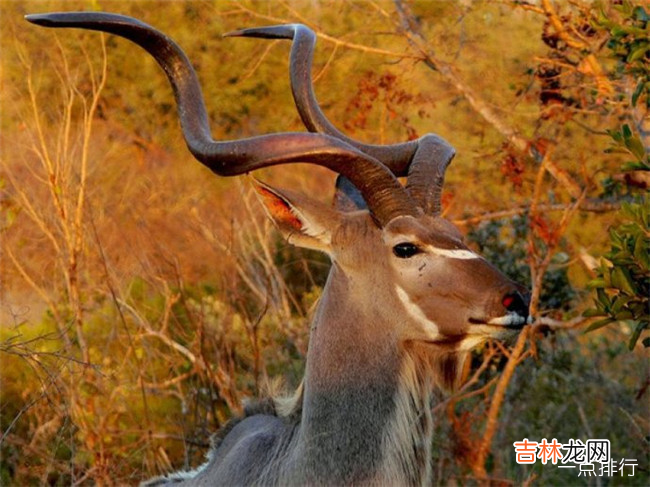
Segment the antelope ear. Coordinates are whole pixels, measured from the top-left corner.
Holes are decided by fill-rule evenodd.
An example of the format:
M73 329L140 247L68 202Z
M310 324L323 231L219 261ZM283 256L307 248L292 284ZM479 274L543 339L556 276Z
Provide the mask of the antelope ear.
M265 208L268 215L282 233L289 243L300 247L319 250L329 253L331 249L331 239L333 230L340 224L341 217L340 213L325 204L289 190L279 190L254 179L253 184Z

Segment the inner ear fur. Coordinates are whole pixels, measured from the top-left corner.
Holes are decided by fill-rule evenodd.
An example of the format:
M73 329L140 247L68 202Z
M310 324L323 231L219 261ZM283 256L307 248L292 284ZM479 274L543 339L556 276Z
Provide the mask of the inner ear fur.
M275 188L257 180L253 180L254 187L268 215L287 240L297 246L329 252L331 248L331 239L334 229L340 224L342 217L341 213L327 205L319 201L293 191Z

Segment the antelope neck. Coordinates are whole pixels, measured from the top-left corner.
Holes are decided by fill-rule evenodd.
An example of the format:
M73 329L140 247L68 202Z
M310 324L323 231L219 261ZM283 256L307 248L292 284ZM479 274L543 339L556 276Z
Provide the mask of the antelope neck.
M413 410L406 413L403 409L404 397L422 392L406 390L403 383L404 366L408 366L396 336L386 331L396 329L386 324L385 303L376 295L371 302L359 303L357 296L369 296L367 292L360 293L356 283L334 264L312 327L305 379L305 391L300 432L301 451L307 452L304 471L310 472L311 481L322 479L334 484L353 484L397 482L404 484L421 483L413 478L411 465L416 461L409 457L422 454L420 446L427 443L425 439L402 434L406 422L422 423L422 411ZM431 428L415 428L426 435ZM395 462L396 454L402 459Z

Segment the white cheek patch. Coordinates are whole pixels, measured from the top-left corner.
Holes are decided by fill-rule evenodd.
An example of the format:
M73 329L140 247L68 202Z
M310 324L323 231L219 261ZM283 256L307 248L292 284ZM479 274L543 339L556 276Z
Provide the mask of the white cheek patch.
M439 335L439 331L437 326L433 321L429 320L420 307L412 301L404 289L399 286L395 286L397 295L410 317L414 319L417 323L421 325L424 331L429 337L429 339L436 339Z
M457 347L457 351L470 351L486 341L488 336L479 334L477 335L471 335L465 338L461 341Z
M429 252L435 255L455 259L465 260L476 259L482 258L477 254L469 250L463 249L445 249L434 247L430 245L425 246Z

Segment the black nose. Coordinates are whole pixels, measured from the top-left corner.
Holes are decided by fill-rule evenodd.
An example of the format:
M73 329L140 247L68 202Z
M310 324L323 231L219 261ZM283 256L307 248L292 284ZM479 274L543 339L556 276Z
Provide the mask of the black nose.
M523 294L518 291L514 291L507 294L503 297L502 302L507 311L513 312L523 317L528 317L529 312L530 294L527 292Z

